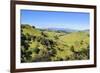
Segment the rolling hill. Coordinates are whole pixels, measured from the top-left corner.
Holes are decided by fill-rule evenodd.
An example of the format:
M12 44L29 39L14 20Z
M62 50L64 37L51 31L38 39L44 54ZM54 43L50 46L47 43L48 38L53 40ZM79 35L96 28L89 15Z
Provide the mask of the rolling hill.
M58 29L51 29L51 28L47 30L48 29L41 29L34 27L36 26L24 25L25 24L21 25L21 60L22 64L24 62L37 62L58 61L63 61L67 60L65 61L72 60L85 60L89 59L89 42L90 44L89 39L90 41L89 36L89 30L88 32L86 31L75 31L75 32L71 30L60 29L56 28ZM64 31L66 32L62 32L62 30Z

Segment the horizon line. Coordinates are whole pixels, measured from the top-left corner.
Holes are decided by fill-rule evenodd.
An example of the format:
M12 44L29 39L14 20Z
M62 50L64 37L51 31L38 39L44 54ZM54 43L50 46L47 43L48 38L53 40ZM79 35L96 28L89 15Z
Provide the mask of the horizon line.
M45 29L54 28L61 29L59 28L64 29L77 30L91 30L89 28L81 29L77 29L65 27L64 28L62 27L39 27L41 26L37 27L39 26L36 27L35 25L31 24L20 24L23 25L27 25L34 26L39 29Z

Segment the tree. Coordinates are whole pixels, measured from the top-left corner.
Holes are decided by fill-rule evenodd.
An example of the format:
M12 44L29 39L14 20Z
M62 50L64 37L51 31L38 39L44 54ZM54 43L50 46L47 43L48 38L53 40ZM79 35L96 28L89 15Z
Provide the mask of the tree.
M41 31L41 35L44 35L42 36L47 37L46 33L42 32Z
M82 46L84 42L82 39L80 43Z
M35 28L35 26L32 26L32 28Z
M33 48L34 52L37 54L38 54L40 50L37 46L36 48Z
M74 52L75 52L73 44L70 48L71 51Z
M59 39L57 35L53 37L57 40L58 39Z
M52 48L52 49L48 51L49 56L55 56L57 52L56 49Z

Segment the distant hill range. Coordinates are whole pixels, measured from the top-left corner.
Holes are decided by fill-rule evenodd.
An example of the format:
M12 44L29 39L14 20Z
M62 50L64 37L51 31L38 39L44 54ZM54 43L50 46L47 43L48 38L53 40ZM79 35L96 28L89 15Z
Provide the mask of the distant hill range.
M78 30L66 28L47 28L46 30L52 31L65 32L77 32L81 31L85 32L89 32L89 29L82 30ZM44 30L45 30L45 29L44 28Z

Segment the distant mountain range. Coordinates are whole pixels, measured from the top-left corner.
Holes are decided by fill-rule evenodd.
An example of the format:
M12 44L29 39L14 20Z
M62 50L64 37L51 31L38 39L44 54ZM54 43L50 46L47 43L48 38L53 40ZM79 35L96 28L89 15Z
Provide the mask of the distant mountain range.
M46 28L46 30L53 31L66 32L75 32L82 31L89 32L89 29L83 30L78 30L65 28Z
M74 30L66 28L49 28L46 30L58 31L68 32L72 32L77 30Z

